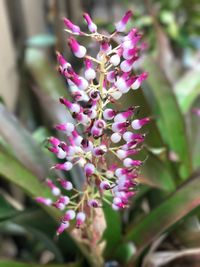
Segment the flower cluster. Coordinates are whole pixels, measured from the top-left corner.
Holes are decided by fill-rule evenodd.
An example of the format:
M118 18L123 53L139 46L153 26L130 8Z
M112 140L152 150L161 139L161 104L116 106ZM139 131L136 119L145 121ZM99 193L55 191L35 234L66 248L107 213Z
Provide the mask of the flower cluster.
M61 96L60 101L71 113L74 123L68 122L57 125L56 129L67 136L67 140L63 141L55 137L48 138L49 145L48 149L62 161L52 167L58 170L69 171L77 164L83 168L86 178L82 193L75 189L69 180L58 178L58 182L62 189L48 179L47 183L56 199L55 200L38 197L37 201L46 205L51 205L63 211L63 217L56 234L61 234L70 224L74 220L77 227L81 226L94 209L102 206L103 201L109 202L114 210L119 210L128 206L130 198L135 195L138 175L143 161L134 158L140 151L146 135L137 131L150 121L148 117L137 119L138 107L133 105L124 110L118 110L116 104L123 95L133 90L137 90L147 77L147 73L136 74L133 70L134 64L138 59L140 53L143 48L141 41L142 36L136 28L131 29L128 34L124 33L126 26L132 15L132 11L128 11L119 22L115 23L115 31L109 36L99 33L95 24L87 13L83 15L88 27L89 33L82 32L79 26L75 25L68 19L64 19L64 23L67 28L66 31L72 35L68 40L68 44L74 56L84 60L84 71L82 75L77 74L71 65L62 54L57 53L57 58L59 65L59 71L66 80L72 96L72 101ZM86 36L92 38L99 46L99 51L96 57L89 56L86 48L76 40L75 36ZM119 43L113 47L114 40Z

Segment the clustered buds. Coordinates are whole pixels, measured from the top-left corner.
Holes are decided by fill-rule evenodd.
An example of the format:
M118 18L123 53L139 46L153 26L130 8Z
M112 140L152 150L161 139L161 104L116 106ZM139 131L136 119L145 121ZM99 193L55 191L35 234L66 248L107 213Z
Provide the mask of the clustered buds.
M52 199L47 199L40 197L36 199L39 203L56 208L63 211L63 216L56 234L60 234L73 223L77 228L82 227L95 208L101 208L104 200L110 204L115 211L128 207L130 200L136 193L140 168L145 161L134 158L142 148L142 144L145 139L145 134L137 132L151 120L147 117L137 119L138 106L128 107L124 110L119 110L116 102L125 94L138 89L147 77L147 73L135 74L134 65L138 59L142 48L141 40L142 36L136 28L131 29L128 34L124 33L126 26L132 15L132 11L127 11L121 20L115 24L115 31L109 36L99 33L95 24L87 13L83 15L90 33L85 33L68 19L64 19L64 23L67 28L66 31L75 36L87 36L96 41L100 49L95 58L87 54L87 49L71 36L68 40L68 44L74 56L78 58L83 58L84 70L80 76L62 54L57 53L57 58L59 65L59 71L66 81L72 97L71 101L61 96L60 101L70 112L75 123L67 122L56 125L55 129L63 133L63 140L53 137L48 138L48 148L60 161L52 168L68 172L77 164L82 167L85 175L85 181L83 191L76 190L71 181L59 177L55 183L47 178L47 185L52 193ZM117 35L120 44L113 47L113 38Z

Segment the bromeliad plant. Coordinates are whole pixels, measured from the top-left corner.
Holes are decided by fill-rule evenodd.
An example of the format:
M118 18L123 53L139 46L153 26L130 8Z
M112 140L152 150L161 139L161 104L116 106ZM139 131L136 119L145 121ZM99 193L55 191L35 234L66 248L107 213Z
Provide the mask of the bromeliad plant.
M75 122L68 122L56 125L56 129L64 134L68 138L63 140L53 137L48 138L49 145L48 149L63 161L51 167L58 170L69 171L77 164L83 168L86 179L81 192L75 189L70 181L62 178L57 179L61 186L62 190L48 178L47 184L51 189L54 197L48 199L41 197L36 198L37 201L46 205L51 205L64 212L57 234L61 234L70 225L70 221L75 219L77 228L88 223L87 218L94 217L94 209L102 206L103 201L109 203L115 211L128 207L130 198L136 194L137 178L144 161L131 158L140 152L145 138L145 134L137 132L151 120L147 117L137 119L138 106L131 106L122 111L116 108L119 99L125 94L138 89L143 81L147 78L147 73L135 74L134 69L134 64L138 59L142 49L141 40L141 35L136 28L131 29L128 34L124 33L128 20L132 17L132 12L128 11L119 22L115 24L115 31L110 35L99 33L96 26L87 13L83 15L87 23L90 33L82 32L80 28L67 19L64 19L64 23L67 28L66 31L72 35L68 40L68 44L72 52L76 57L84 60L85 68L83 75L77 74L69 62L58 51L57 56L59 64L59 70L66 80L73 99L72 101L61 96L60 101L70 112ZM99 51L96 57L88 55L87 50L73 36L86 36L99 44ZM113 47L112 40L115 36L119 41L119 45ZM114 164L109 163L108 158L113 157ZM66 191L71 191L70 196Z
M61 131L59 137L49 137L48 148L53 154L43 151L41 143L51 133L45 128L39 128L31 135L0 103L0 176L10 182L9 186L19 186L31 199L41 195L39 200L51 206L35 205L30 201L22 202L26 209L22 212L5 204L9 199L3 200L0 195L0 230L4 233L2 245L8 234L12 240L11 226L16 225L21 227L12 227L12 231L27 237L27 243L13 240L19 250L28 253L39 250L38 254L31 254L28 261L37 261L44 251L50 251L54 257L52 267L63 267L58 263L65 262L64 266L111 266L115 265L132 266L163 266L165 258L168 263L174 255L197 253L193 248L199 246L199 228L200 178L200 171L199 112L199 68L195 68L177 79L173 87L168 81L164 72L150 54L142 63L144 69L148 71L149 77L142 86L142 90L133 91L131 81L135 74L124 71L124 65L129 59L125 53L130 51L125 44L133 44L124 33L118 31L110 36L100 35L86 14L91 33L86 34L65 19L65 23L73 37L69 39L69 44L76 55L84 55L85 69L79 76L62 55L58 53L61 73L69 84L69 90L67 90L47 59L46 55L37 48L27 47L25 62L31 76L31 86L37 94L43 113L53 122L63 123L67 121L68 131ZM76 37L91 38L98 44L102 44L100 37L110 46L116 41L123 49L111 47L109 52L100 52L98 57L93 58L79 45L75 47L81 49L74 51L74 39ZM137 125L137 105L142 106L139 117L144 118L150 115L156 119L148 125L149 134L145 138L145 145L143 142L144 136L131 127ZM132 157L126 153L138 152L142 148L141 153L136 154L137 159L145 159L143 152L148 150L148 159L140 171L140 166L132 168L122 164L129 164L126 159ZM58 234L70 224L73 230L64 232L56 242L52 242L56 227L54 220L58 221L63 216ZM85 175L85 182L80 192L76 190L81 187L76 167L80 162ZM73 165L67 180L62 180L66 173L59 170L67 160L68 168ZM116 175L120 169L133 170L131 174L139 175L140 179L136 178L129 179L129 171L120 176ZM135 184L139 179L141 185L136 196L131 199L123 198L129 194L135 194ZM53 164L54 168L47 183L50 188L42 186L41 180L49 176L49 169ZM63 105L59 105L57 99L62 95L66 96L70 89L73 100L61 98ZM0 266L15 266L15 263L0 260ZM66 104L74 118L73 122L67 119ZM95 148L103 145L103 155L97 155ZM100 187L101 182L109 182L109 190ZM27 100L25 106L20 104L20 110L27 112ZM63 143L60 137L63 133L69 135ZM115 133L115 127L120 124L125 126ZM40 123L43 116L39 116L33 125ZM84 223L80 225L81 230L74 228L85 218ZM30 266L30 262L26 264L16 263L16 266ZM31 110L28 122L33 118L34 110ZM103 57L106 71L101 71ZM129 206L124 212L114 211L112 208L121 210ZM100 127L95 124L99 119L103 121ZM133 36L140 38L138 33L132 30ZM24 256L18 253L18 259L24 260ZM101 76L103 81L104 87L99 86ZM94 129L97 133L102 132L99 137L95 135ZM117 101L116 94L123 96ZM166 239L159 238L164 232ZM58 183L53 179L59 176ZM130 142L134 147L127 147ZM130 188L129 181L134 183ZM78 135L73 135L75 129ZM49 126L45 118L44 123ZM48 161L52 155L52 162ZM89 86L83 91L85 85ZM117 138L121 140L116 144ZM90 93L93 89L95 94ZM105 220L107 227L105 231ZM32 97L29 103L33 102ZM182 251L183 246L186 250Z

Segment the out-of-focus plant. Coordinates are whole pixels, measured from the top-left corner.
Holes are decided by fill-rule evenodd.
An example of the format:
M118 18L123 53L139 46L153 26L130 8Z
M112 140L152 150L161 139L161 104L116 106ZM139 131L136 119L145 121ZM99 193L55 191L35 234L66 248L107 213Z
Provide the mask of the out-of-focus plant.
M198 63L190 71L183 73L184 68L181 64L182 72L177 72L175 80L170 79L171 76L166 75L166 68L161 68L157 57L153 54L142 60L138 68L147 70L150 76L140 91L136 91L133 98L131 93L121 99L121 105L125 108L130 105L139 105L145 108L141 110L141 117L151 116L152 120L143 150L148 151L149 156L143 168L140 179L139 192L132 201L129 209L123 212L114 212L106 203L103 209L107 226L102 238L100 253L106 266L161 266L183 256L192 255L194 260L200 244L199 217L200 189L200 136L199 118L197 112L200 106L199 95L200 85ZM58 121L62 123L65 119L66 113L57 102L58 97L67 93L62 80L56 75L53 67L49 62L45 53L35 48L26 48L25 60L26 70L29 74L26 78L25 85L30 88L30 81L35 81L31 86L37 98L32 99L33 103L40 104L40 111L42 115L42 122L46 123L45 127L37 129L32 135L0 104L0 119L1 123L0 132L0 174L3 180L9 181L10 193L13 189L12 185L17 185L28 197L22 206L19 200L14 199L2 190L0 200L1 213L0 220L0 230L4 237L10 236L23 248L18 253L19 261L30 261L44 263L51 263L50 267L73 266L95 266L97 258L93 260L95 251L89 250L86 240L78 235L64 232L58 240L54 243L55 228L60 218L61 214L51 207L37 206L32 199L40 195L46 198L51 198L51 192L42 183L43 178L51 175L54 180L53 172L49 172L50 166L57 162L44 148L43 140L50 134L56 134L49 125ZM82 177L80 170L76 169L70 175L69 180L76 182L76 187L81 187L83 180L77 181L77 177ZM27 266L17 262L0 260L0 266ZM155 25L161 34L164 32L160 23ZM170 1L161 1L158 5L168 5ZM166 58L165 49L161 51ZM39 119L36 124L42 124ZM27 251L32 251L31 256ZM187 30L191 29L188 24Z

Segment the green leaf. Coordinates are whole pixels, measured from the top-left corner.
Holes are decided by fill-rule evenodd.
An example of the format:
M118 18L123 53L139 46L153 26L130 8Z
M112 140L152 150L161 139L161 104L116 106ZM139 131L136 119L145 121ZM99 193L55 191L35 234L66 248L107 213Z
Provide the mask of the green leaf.
M27 68L34 80L37 86L31 86L37 96L40 102L41 106L44 111L46 116L50 119L52 123L64 122L72 120L71 117L64 107L64 106L59 103L59 97L67 95L67 91L64 83L57 73L55 68L52 64L48 59L45 53L39 49L35 48L27 48L25 55L25 64Z
M194 170L198 169L200 166L200 137L199 139L200 133L200 119L197 115L192 112L189 112L187 115L187 126L189 139L191 152L193 162L193 166ZM197 99L196 103L195 101L195 107L199 107L200 103L200 99Z
M131 243L122 244L119 246L117 246L117 248L114 255L115 255L116 259L121 263L127 263L133 256L136 252L135 248L133 243L129 242Z
M4 197L0 195L0 221L4 220L13 216L17 214L18 212L15 208L6 201Z
M38 264L26 263L19 262L7 260L0 260L0 267L41 267L45 265L43 265ZM82 266L78 263L69 263L67 264L62 264L60 265L56 264L52 264L46 265L44 266L49 267L78 267Z
M133 241L139 253L147 246L157 238L161 234L187 215L194 209L199 206L200 202L200 172L198 172L186 183L161 204L153 210L141 221L136 225L130 226L124 238L125 241Z
M3 138L9 145L9 152L11 147L14 154L23 165L27 168L33 173L42 179L46 177L49 171L51 165L49 160L41 150L37 143L33 139L30 134L19 122L12 114L8 112L6 108L0 103L0 122L1 120L0 134ZM5 149L5 144L4 147Z
M60 97L67 94L67 91L64 83L60 77L58 75L56 71L55 66L51 65L51 64L48 59L44 52L43 52L39 49L33 48L29 48L26 50L25 57L25 63L28 69L33 76L33 77L41 91L45 92L45 93L53 99L57 101L58 101L59 97Z
M150 94L153 101L149 101L156 121L163 139L168 146L170 151L175 152L178 156L180 160L180 164L178 168L180 174L182 179L186 179L191 173L191 169L192 169L190 157L190 152L188 148L188 142L186 134L185 125L184 119L182 115L174 94L170 85L168 81L163 73L155 62L152 58L146 58L144 61L143 66L146 71L149 72L149 77L147 81L148 86L150 87L143 91L148 97ZM147 101L151 98L147 97Z
M74 242L70 236L64 232L60 237L55 243L55 233L57 227L57 223L50 217L48 213L43 210L39 207L36 209L29 209L22 212L18 212L18 214L10 219L7 220L0 224L0 232L7 233L7 232L11 233L27 235L30 241L30 237L34 238L44 245L44 247L53 252L56 258L56 262L63 262L63 255L67 254L69 258L73 258L77 252L77 248ZM66 244L71 244L67 246Z
M106 242L106 247L104 253L106 257L110 257L115 250L117 245L122 238L122 233L121 218L120 213L113 210L109 204L104 202L103 208L107 226L106 230L104 231L103 238Z
M175 92L177 100L183 113L184 113L188 112L196 98L199 96L200 92L200 80L199 69L197 68L193 70L191 70L182 76L176 83L174 87Z
M8 221L4 221L3 223L0 223L0 233L2 233L12 235L26 236L28 238L29 242L36 242L42 246L42 248L52 252L54 255L56 262L62 263L63 261L63 257L57 245L59 245L53 241L53 238L48 236L47 234L40 230L36 228L28 226L24 226L20 224L15 223L13 219L9 219Z
M12 156L5 153L2 153L2 151L0 151L0 174L1 176L6 178L6 179L22 188L29 196L33 196L34 197L38 196L51 197L51 194L49 189L45 186L41 186L41 182L39 182L38 178L35 176L22 165L15 159Z
M148 156L148 157L142 170L142 175L141 179L142 183L157 188L170 192L171 192L175 189L175 185L174 180L172 176L172 173L169 171L168 166L166 162L162 161L151 153Z

